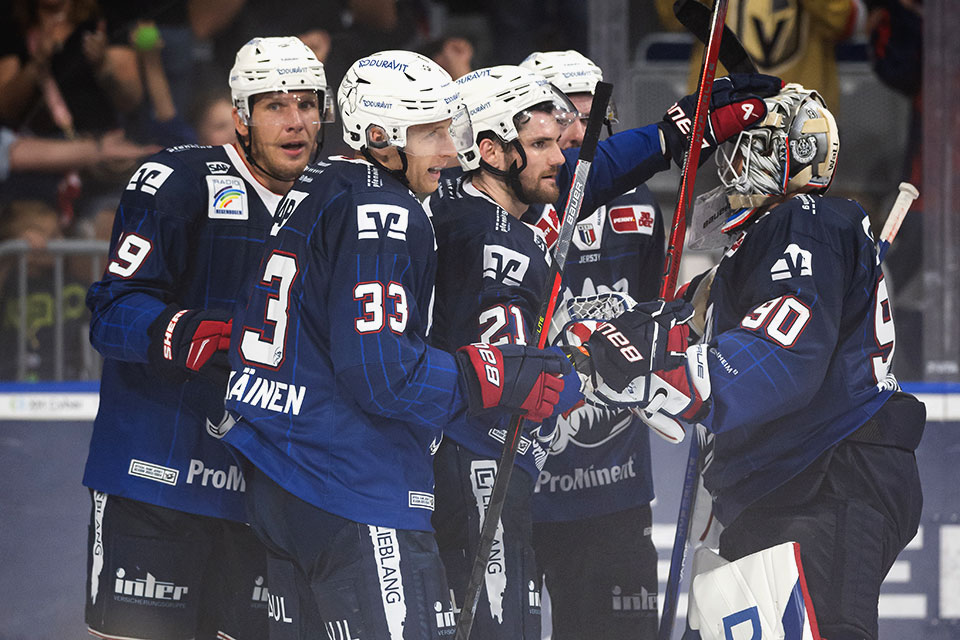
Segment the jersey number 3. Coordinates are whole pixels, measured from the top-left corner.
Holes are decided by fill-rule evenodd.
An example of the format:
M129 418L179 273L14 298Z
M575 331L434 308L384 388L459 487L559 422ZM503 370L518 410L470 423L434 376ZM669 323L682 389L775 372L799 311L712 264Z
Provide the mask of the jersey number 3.
M244 327L239 351L245 361L262 365L272 369L278 369L283 362L288 321L290 289L299 272L296 256L275 250L266 261L263 273L258 281L260 285L267 285L272 291L268 293L265 306L263 328L273 324L272 338L265 338L265 331Z

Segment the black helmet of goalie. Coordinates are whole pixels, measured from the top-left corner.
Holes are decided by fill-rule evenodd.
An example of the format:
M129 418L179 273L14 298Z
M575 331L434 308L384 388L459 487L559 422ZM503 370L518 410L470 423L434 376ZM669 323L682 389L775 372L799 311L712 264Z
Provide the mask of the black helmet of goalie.
M805 192L824 193L832 181L836 167L840 144L836 121L817 92L805 89L800 84L790 83L775 96L765 99L768 112L765 118L754 128L741 132L734 141L722 145L717 160L719 177L734 213L722 228L727 233L735 231L767 207L794 193Z

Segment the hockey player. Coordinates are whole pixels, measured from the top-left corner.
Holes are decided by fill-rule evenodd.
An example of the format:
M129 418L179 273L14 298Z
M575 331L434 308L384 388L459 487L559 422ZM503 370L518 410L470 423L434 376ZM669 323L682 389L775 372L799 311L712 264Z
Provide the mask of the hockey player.
M651 539L653 486L650 459L649 429L628 409L607 409L581 402L558 418L548 457L536 484L533 499L533 542L538 566L550 595L553 639L562 640L590 637L601 639L654 638L657 632L657 552ZM614 291L626 293L640 301L657 297L664 252L664 227L657 203L647 187L640 184L579 220L568 255L563 277L563 299ZM538 72L565 93L579 112L578 121L564 130L559 142L562 149L577 148L583 143L584 123L590 114L593 91L603 72L583 54L572 51L535 52L520 64ZM537 226L546 231L556 226L557 214L552 204L543 207Z
M457 80L470 115L475 144L458 155L465 174L445 179L424 205L431 214L437 234L438 258L435 316L431 336L433 344L449 351L478 340L495 344L523 344L533 340L534 325L550 266L548 242L540 231L520 220L532 203L563 203L572 181L577 152L560 150L559 139L578 118L575 106L539 74L518 66L504 65L475 71ZM517 460L522 472L513 475L475 619L477 638L539 638L539 583L531 541L530 498L546 453L529 432L520 441ZM437 455L437 507L433 519L449 580L458 602L462 601L504 439L506 419L487 419L486 424L449 424ZM584 194L583 211L590 211L666 166L677 151L673 143L683 137L674 121L667 119L662 123L624 132L600 144ZM741 78L713 103L719 113L736 113L732 126L749 126L762 110L762 100L749 94L779 88L779 80L766 77ZM740 119L740 106L749 104L747 118Z
M897 555L917 532L922 499L914 452L923 432L925 415L922 403L902 392L889 370L895 342L893 317L867 216L855 201L823 196L832 179L840 147L836 122L817 94L789 84L767 103L769 112L760 127L741 134L719 160L719 174L733 212L722 227L732 243L719 264L709 292L705 343L687 349L685 364L670 377L675 386L666 386L658 375L637 377L625 392L669 418L703 425L708 432L703 480L713 499L714 515L724 527L719 539L720 554L730 562L788 541L797 541L820 633L831 640L878 638L877 607L881 583ZM609 360L597 374L621 377L634 365ZM644 340L630 331L630 314L613 321L643 352ZM624 385L599 385L600 394L615 396ZM717 637L716 630L708 625L703 637ZM779 621L782 612L767 612Z
M256 267L276 206L315 153L327 91L323 68L309 49L295 37L253 39L239 50L230 77L237 142L217 147L184 146L168 149L151 157L133 174L122 196L114 222L109 261L102 279L91 287L86 301L92 312L90 341L104 357L100 400L84 476L94 501L90 525L86 613L90 634L105 638L263 638L266 634L265 551L247 526L242 497L244 481L228 450L207 432L221 417L227 371L224 351L230 338L230 313L245 274Z
M272 551L267 559L275 637L436 640L452 632L455 619L430 520L434 505L433 454L439 445L443 427L473 413L500 406L538 421L551 412L562 383L556 374L569 369L563 357L520 345L468 345L453 355L425 344L436 268L434 236L430 221L414 194L435 191L441 170L456 154L450 126L470 140L469 121L459 98L459 88L435 62L409 51L384 51L359 60L350 67L337 93L345 141L358 152L355 159L335 157L310 166L279 207L249 299L236 318L226 407L238 418L223 438L247 459L248 505L252 526Z

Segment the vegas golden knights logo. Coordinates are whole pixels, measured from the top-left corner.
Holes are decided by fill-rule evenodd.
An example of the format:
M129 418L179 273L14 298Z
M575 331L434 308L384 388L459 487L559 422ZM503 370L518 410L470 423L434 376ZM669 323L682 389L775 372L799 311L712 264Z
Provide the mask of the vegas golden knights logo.
M800 0L730 0L726 23L737 33L747 52L764 72L776 73L779 68L797 61L805 53L808 16L804 11Z

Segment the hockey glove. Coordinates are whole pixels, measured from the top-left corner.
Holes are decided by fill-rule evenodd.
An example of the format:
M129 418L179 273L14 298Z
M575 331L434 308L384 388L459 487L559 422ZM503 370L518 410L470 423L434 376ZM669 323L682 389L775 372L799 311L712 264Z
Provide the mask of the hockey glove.
M527 420L539 422L551 414L560 397L564 384L560 376L570 371L570 364L557 351L545 351L523 345L506 345L496 346L480 343L460 347L455 355L459 370L468 392L468 402L471 413L498 407L524 415Z
M699 162L700 167L719 145L759 122L765 117L767 109L763 99L777 94L783 85L778 77L761 74L732 74L714 80ZM665 155L681 167L689 142L697 107L697 93L686 96L669 108L659 124Z
M232 324L232 320L228 312L220 310L194 310L180 309L170 304L151 325L148 330L151 340L152 360L182 373L193 374L200 372L218 377L229 370L226 353L229 347Z
M673 369L682 364L685 345L674 351L668 350L668 339L671 329L686 322L693 313L692 307L683 300L679 299L668 303L660 300L639 304L629 311L598 326L584 346L589 354L593 371L606 385L615 391L623 391L632 380L655 371Z

